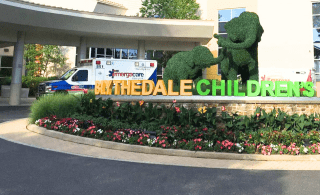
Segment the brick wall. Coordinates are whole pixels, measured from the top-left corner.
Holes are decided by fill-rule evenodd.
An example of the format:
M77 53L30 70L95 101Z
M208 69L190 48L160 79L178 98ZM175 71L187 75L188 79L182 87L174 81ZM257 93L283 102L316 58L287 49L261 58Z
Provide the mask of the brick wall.
M233 113L237 112L240 115L246 115L248 116L253 114L258 106L268 112L272 111L274 108L278 110L279 109L291 115L296 113L300 115L303 114L309 115L315 113L320 113L320 101L310 103L306 103L306 101L301 101L301 102L293 100L291 102L283 103L280 100L279 103L261 103L261 101L257 101L258 103L251 101L247 103L232 101L228 100L224 101L221 100L217 101L212 100L208 101L198 101L194 99L190 95L190 101L186 100L187 99L181 100L177 100L176 106L178 105L182 105L187 108L192 108L197 109L204 106L209 107L217 107L217 115L221 115L221 109L223 105L226 109L225 111L229 113ZM114 96L111 100L118 101L121 103L126 102L134 103L138 101L143 99L143 97L139 97L126 99L120 96ZM145 102L159 103L167 106L168 107L172 106L173 103L171 103L174 98L172 100L164 99L163 100L159 99L153 99L145 100ZM312 98L310 98L316 100L318 99Z

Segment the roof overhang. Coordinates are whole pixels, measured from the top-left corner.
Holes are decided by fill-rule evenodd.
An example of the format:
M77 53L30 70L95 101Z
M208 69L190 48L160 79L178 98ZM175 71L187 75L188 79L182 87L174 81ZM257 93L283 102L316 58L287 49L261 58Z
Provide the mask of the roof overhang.
M69 45L78 46L78 41L79 37L84 36L90 40L105 39L105 43L109 40L115 40L119 39L128 41L133 40L140 40L164 42L180 42L201 43L205 44L212 39L214 25L213 21L177 20L131 17L126 16L108 15L89 12L78 11L59 8L41 5L14 0L2 0L0 3L0 41L11 42L16 42L16 31L26 31L25 43L34 43L59 44L65 40L65 45ZM55 41L56 39L61 41ZM90 41L87 43L90 45Z

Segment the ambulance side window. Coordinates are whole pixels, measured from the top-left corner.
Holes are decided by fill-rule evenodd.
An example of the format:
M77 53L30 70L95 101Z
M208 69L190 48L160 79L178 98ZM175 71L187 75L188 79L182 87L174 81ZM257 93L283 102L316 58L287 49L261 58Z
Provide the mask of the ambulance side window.
M88 81L88 70L80 70L73 76L72 81Z

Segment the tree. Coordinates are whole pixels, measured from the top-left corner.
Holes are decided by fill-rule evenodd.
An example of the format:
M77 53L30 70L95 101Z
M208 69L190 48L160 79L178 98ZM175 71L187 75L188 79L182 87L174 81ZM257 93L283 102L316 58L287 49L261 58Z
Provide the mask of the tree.
M199 4L197 4L195 0L143 0L142 4L142 8L140 8L140 12L143 18L144 17L157 17L171 19L187 19L196 20L200 19L200 17L196 15L199 8Z
M197 12L199 8L199 4L197 4L195 0L144 0L142 3L142 8L140 8L140 12L142 17L157 17L169 19L184 19L199 20L200 18L197 14ZM168 60L174 56L179 51L161 51L163 55L163 57L159 59L155 59L158 61L158 66L163 67L165 68Z
M60 46L50 45L30 44L26 44L28 45L25 45L24 56L26 60L26 68L28 71L28 75L31 76L42 76L47 77L48 75L48 65L52 63L56 66L58 65L58 66L62 67L66 64L66 59L62 53Z

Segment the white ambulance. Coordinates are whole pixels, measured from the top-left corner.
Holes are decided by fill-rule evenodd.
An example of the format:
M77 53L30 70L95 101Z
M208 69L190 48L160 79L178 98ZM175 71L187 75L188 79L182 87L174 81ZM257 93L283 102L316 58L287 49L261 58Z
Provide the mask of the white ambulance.
M95 81L98 80L152 80L156 85L157 79L157 61L153 60L133 60L113 59L98 58L94 59L84 59L80 61L80 65L68 71L59 78L59 80L55 80L44 82L39 84L38 89L37 97L46 94L52 94L57 92L66 93L86 93L90 89L94 89Z

